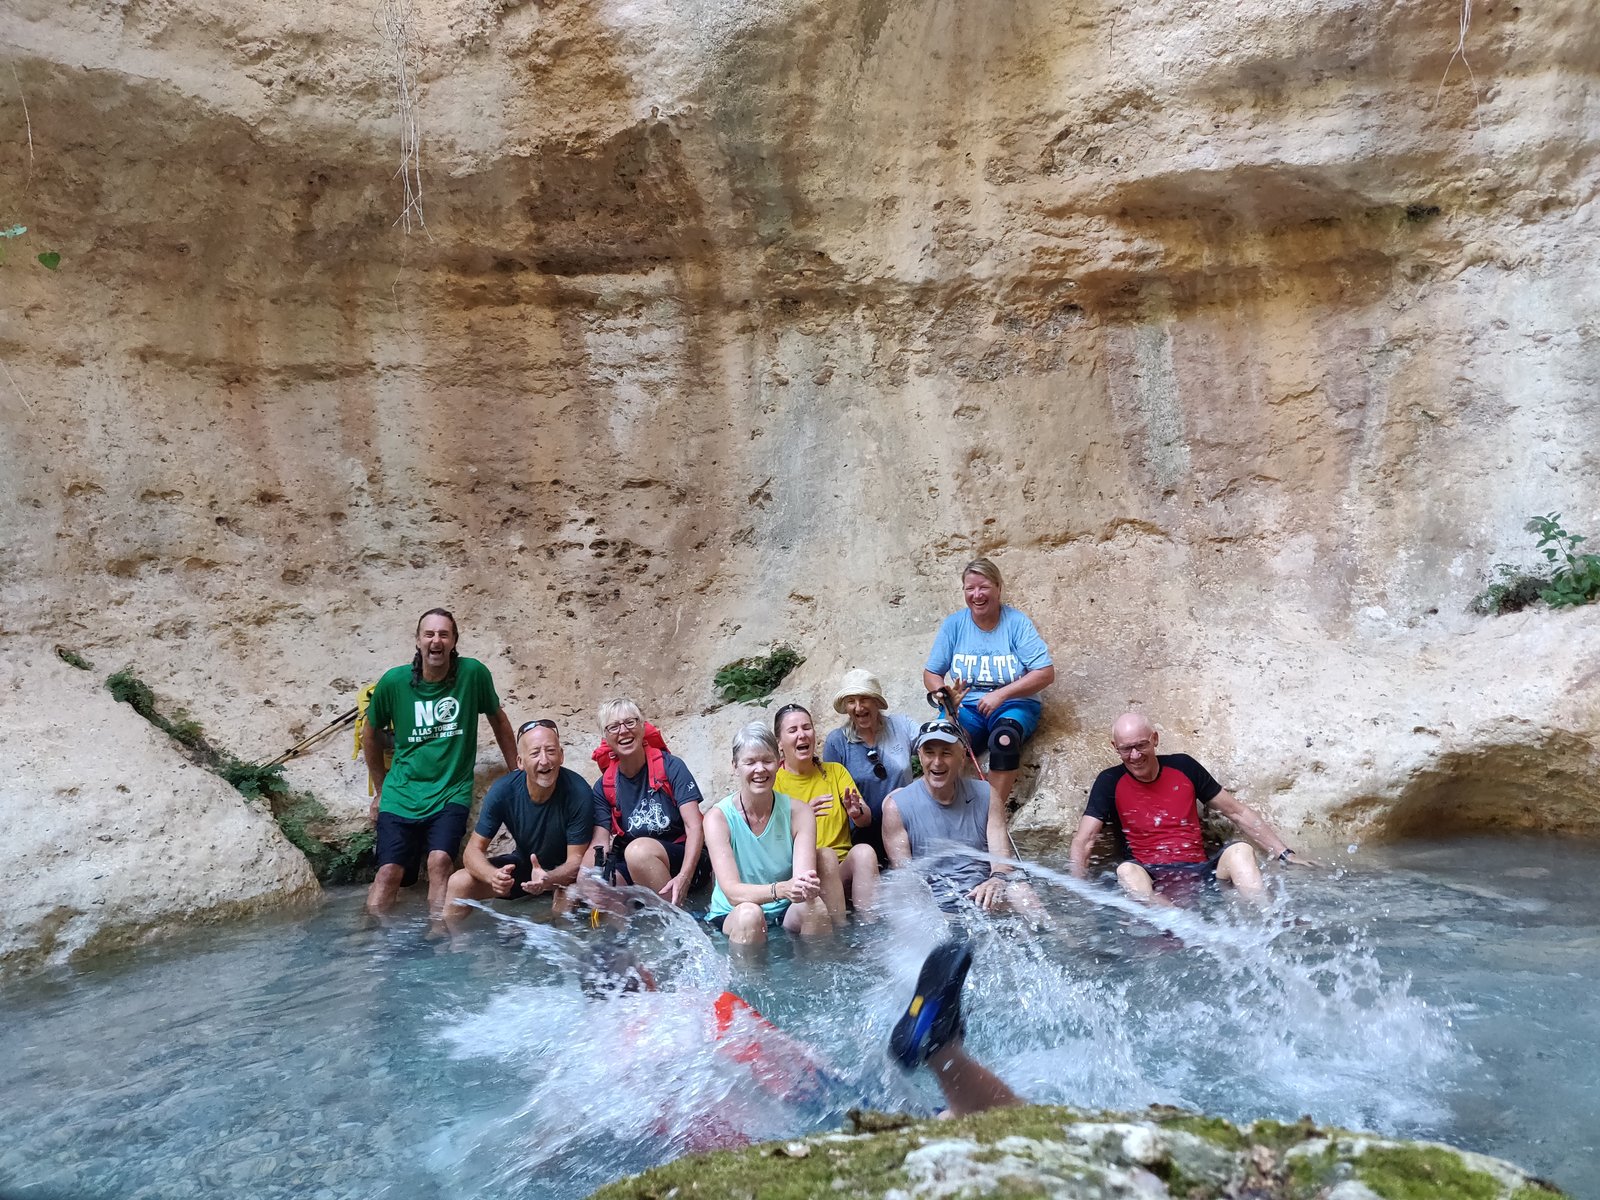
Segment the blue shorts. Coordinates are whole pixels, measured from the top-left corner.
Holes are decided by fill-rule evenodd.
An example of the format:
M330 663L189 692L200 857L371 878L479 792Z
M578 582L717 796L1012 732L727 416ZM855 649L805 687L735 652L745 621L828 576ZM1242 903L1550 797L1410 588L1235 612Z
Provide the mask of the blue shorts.
M980 753L987 748L989 734L995 722L1003 717L1012 719L1022 726L1024 741L1031 738L1040 722L1043 707L1039 701L1030 698L1011 700L1004 703L987 718L976 709L976 697L965 698L959 709L958 716L961 724L968 734L975 753Z

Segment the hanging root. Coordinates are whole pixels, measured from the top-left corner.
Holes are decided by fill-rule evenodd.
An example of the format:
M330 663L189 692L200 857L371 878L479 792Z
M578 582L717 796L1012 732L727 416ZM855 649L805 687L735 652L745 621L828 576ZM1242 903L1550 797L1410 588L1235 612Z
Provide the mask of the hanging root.
M412 0L381 0L378 15L394 59L394 78L397 114L400 127L400 165L396 173L402 183L403 207L396 221L408 234L414 227L427 234L423 205L419 127L417 117L417 87L410 68Z
M1479 106L1479 88L1477 80L1466 53L1466 40L1470 29L1472 12L1472 0L1461 0L1458 39L1436 91L1435 104L1436 108L1450 71L1457 59L1461 61L1468 74L1473 91L1475 115Z

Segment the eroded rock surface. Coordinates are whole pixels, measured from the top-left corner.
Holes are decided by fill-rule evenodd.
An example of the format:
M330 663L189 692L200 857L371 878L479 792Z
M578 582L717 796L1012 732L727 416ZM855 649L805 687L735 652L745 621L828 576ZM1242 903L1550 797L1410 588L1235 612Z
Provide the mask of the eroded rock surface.
M4 921L0 923L0 960L12 968L64 963L85 952L120 947L174 922L192 923L241 916L268 906L314 901L320 891L303 855L288 842L262 804L251 804L220 778L184 760L168 737L106 693L95 674L68 667L48 651L9 657L0 665L0 719L7 731L8 777L3 787L8 849L0 859L0 888L6 896Z
M908 1121L886 1131L832 1134L707 1156L691 1156L602 1188L593 1200L645 1200L662 1196L837 1195L887 1200L942 1200L949 1197L1047 1197L1053 1200L1314 1200L1537 1200L1564 1194L1506 1162L1439 1144L1398 1141L1314 1126L1261 1121L1241 1130L1223 1120L1163 1109L1140 1115L1096 1114L1067 1108L1025 1107L995 1111L953 1121ZM868 1128L897 1122L867 1113Z
M603 694L636 694L715 793L739 710L711 707L714 668L784 638L809 656L785 694L822 706L845 667L872 666L903 708L922 714L918 671L938 618L960 602L954 572L974 551L993 554L1053 647L1060 672L1018 793L1024 828L1067 828L1107 755L1104 729L1130 703L1303 841L1479 826L1599 833L1600 625L1594 610L1483 620L1463 612L1496 561L1532 561L1527 515L1560 509L1572 527L1600 536L1600 239L1596 235L1599 26L1582 0L1512 4L1018 0L999 7L870 0L283 3L12 0L0 37L0 223L27 225L0 268L0 588L6 657L40 664L56 641L142 675L237 755L267 759L351 704L356 687L407 656L417 614L449 604L518 718L558 716L580 765ZM400 227L398 61L415 97L425 229ZM329 747L290 772L355 823L366 806L360 767ZM72 768L5 781L8 812L46 809ZM172 794L180 760L152 752L130 787ZM42 712L71 704L54 670L25 684ZM99 826L59 831L68 849L96 839Z

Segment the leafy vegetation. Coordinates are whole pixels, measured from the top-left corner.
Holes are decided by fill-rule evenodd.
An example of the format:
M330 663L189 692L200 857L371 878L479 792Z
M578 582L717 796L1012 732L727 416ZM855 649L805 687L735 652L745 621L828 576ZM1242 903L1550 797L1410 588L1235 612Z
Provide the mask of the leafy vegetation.
M1584 536L1572 533L1561 526L1561 513L1554 512L1531 518L1527 526L1528 530L1539 535L1537 547L1554 569L1548 587L1541 592L1541 598L1552 607L1571 607L1591 603L1600 598L1600 554L1579 551L1578 547L1587 540Z
M1494 582L1473 598L1468 609L1478 615L1493 616L1522 611L1540 600L1542 592L1549 583L1548 577L1524 571L1509 564L1502 563L1496 565Z
M1536 546L1550 567L1547 573L1529 571L1504 563L1497 564L1493 581L1469 603L1469 610L1480 615L1501 615L1522 610L1541 600L1552 608L1580 606L1600 600L1600 554L1579 549L1588 539L1562 527L1559 511L1531 518L1526 525L1527 530L1538 535Z
M54 652L59 659L68 665L80 670L89 671L93 669L93 664L81 655L69 648L58 644L54 648Z
M281 765L244 761L212 744L197 721L180 707L170 719L159 712L153 691L128 667L109 676L105 685L115 699L126 704L185 748L192 760L224 779L249 801L265 804L289 841L305 854L319 880L330 885L370 881L374 871L374 833L363 829L343 839L332 838L333 821L325 807L311 792L290 790Z
M713 684L723 702L728 703L764 701L793 670L806 660L795 648L780 643L766 656L755 656L737 660L722 667L714 675Z

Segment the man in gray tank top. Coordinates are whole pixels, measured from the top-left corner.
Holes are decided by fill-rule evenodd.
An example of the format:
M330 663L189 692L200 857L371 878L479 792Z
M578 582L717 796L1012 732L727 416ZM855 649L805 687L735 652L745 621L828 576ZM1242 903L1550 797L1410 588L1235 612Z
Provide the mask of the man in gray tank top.
M892 867L906 867L913 859L933 860L924 864L933 893L941 908L954 909L967 900L985 911L1014 907L1035 918L1042 916L1036 897L1024 883L1008 881L1011 868L959 852L963 846L983 854L989 852L988 821L991 791L985 783L965 776L966 754L957 728L945 719L922 724L912 745L922 765L923 776L888 796L883 805L883 840ZM1009 846L996 851L1008 857Z

